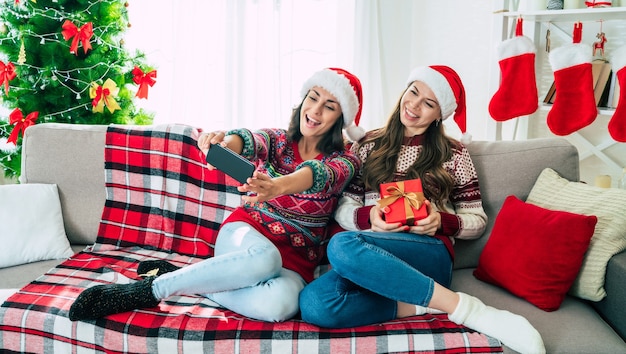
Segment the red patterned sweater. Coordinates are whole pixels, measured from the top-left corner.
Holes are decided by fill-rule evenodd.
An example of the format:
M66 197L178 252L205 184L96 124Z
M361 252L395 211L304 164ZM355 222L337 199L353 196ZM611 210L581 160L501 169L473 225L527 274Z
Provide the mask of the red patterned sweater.
M324 246L327 241L326 227L344 189L360 168L360 160L350 151L336 152L327 156L319 155L313 160L304 161L299 154L296 142L288 141L285 129L263 129L255 132L245 129L237 129L226 133L239 135L244 140L244 147L241 155L256 163L258 171L273 177L286 175L306 166L313 170L314 182L311 188L299 194L283 195L262 203L247 203L235 210L225 222L242 221L247 222L273 242L281 252L284 267L298 273L308 282L312 281L315 269L324 255Z
M438 210L433 202L433 209L440 212L442 225L435 235L445 243L453 258L454 256L453 246L454 238L465 239L472 239L480 237L484 231L487 221L487 216L483 209L477 174L470 156L466 148L460 143L453 151L452 157L443 166L454 180L454 186L451 194L446 202L445 210ZM371 228L369 221L370 210L380 198L379 190L365 190L362 180L362 169L357 175L344 192L334 217L341 227L347 230L367 230ZM399 154L394 181L404 181L408 169L414 162L423 148L423 134L405 138ZM353 144L352 149L364 164L374 146L374 141L363 145ZM429 197L428 190L436 186L424 185L425 197Z

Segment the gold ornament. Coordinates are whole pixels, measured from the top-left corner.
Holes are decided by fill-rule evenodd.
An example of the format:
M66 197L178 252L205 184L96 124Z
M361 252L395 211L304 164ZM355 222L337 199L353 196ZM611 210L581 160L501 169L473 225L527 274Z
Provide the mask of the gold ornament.
M119 89L114 81L109 78L101 86L94 82L92 82L89 92L90 98L93 98L92 105L93 106L92 111L95 113L102 113L105 105L111 114L116 110L122 109L121 108L115 99L119 93Z
M26 55L24 43L23 39L22 38L21 45L19 51L17 63L21 65L25 63L26 61Z

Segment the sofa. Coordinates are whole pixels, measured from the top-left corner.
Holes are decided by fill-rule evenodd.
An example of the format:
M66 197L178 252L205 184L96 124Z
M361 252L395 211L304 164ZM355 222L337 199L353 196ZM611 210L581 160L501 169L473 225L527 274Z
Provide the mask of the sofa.
M157 309L145 309L114 315L95 321L69 321L66 314L73 300L83 289L98 283L130 282L139 277L136 273L137 261L147 259L165 259L182 266L211 255L211 243L222 219L240 202L234 181L218 172L209 173L203 166L201 153L192 149L199 130L181 125L138 127L43 123L29 127L24 134L20 185L56 185L62 212L62 224L72 255L0 268L0 348L7 352L225 352L377 353L382 352L513 352L494 339L453 323L443 314L427 314L354 329L325 329L306 324L297 318L283 323L266 323L243 318L200 296L181 296L166 300ZM456 255L451 288L478 297L487 304L525 316L541 333L548 353L626 353L626 252L616 251L608 261L603 285L606 294L600 301L590 301L568 292L556 310L546 311L497 284L478 279L475 273L502 207L511 195L525 202L540 175L548 168L573 183L579 183L579 160L576 148L561 137L520 141L474 142L467 146L479 176L484 208L490 220L485 232L479 239L455 243ZM145 227L146 213L154 214L161 213Z

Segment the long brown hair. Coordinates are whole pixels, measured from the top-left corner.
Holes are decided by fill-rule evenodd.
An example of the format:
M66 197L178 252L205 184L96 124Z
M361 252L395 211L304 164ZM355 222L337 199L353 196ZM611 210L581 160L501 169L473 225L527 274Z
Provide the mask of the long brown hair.
M423 148L415 161L407 171L406 179L422 178L425 197L435 204L442 211L452 191L454 184L453 178L443 167L443 163L450 159L457 142L445 135L443 124L434 121L426 130L423 144ZM393 181L396 172L399 152L404 138L404 127L400 119L400 98L388 120L385 126L370 133L358 144L362 145L372 142L376 143L362 168L363 174L363 181L367 190L378 190L380 184Z
M321 153L327 156L334 152L338 151L340 152L345 150L345 145L343 135L343 112L333 126L319 141L316 147ZM287 132L287 136L289 140L298 142L303 136L300 129L300 115L303 101L298 106L293 109L292 114Z

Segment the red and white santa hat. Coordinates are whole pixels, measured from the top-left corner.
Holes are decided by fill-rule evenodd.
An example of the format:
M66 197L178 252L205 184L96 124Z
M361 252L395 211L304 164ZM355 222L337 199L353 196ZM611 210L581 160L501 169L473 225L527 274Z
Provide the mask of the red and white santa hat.
M466 132L466 98L464 86L458 74L451 67L440 65L434 65L432 66L423 66L414 68L411 72L407 80L407 86L416 81L420 81L426 84L433 92L440 106L443 120L454 114L454 120L463 134L460 140L465 144L471 143L471 135Z
M362 87L359 79L354 75L344 69L336 68L327 68L313 74L309 79L304 82L301 91L302 98L306 97L310 89L315 86L322 87L333 95L338 101L343 113L344 127L347 137L353 141L359 141L365 134L365 130L359 126L360 118L362 110Z

